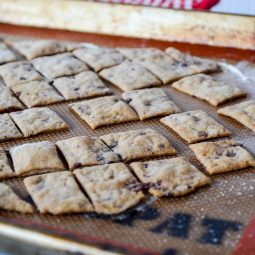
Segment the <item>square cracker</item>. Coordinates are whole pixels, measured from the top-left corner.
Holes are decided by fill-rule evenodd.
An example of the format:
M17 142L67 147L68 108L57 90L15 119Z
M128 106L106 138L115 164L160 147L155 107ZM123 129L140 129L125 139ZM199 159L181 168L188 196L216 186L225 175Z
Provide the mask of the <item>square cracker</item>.
M117 154L111 151L99 138L84 136L78 136L56 142L56 144L61 151L65 158L67 162L70 169L74 169L83 166L89 166L105 164L116 162L119 162L120 160Z
M38 80L42 80L43 78L34 68L31 63L30 63L26 61L20 61L16 62L10 63L0 66L0 75L4 80L7 86L11 88L15 87L15 85L28 82L31 81Z
M49 83L43 80L39 81L34 81L18 85L15 89L13 89L16 94L17 95L18 95L20 100L29 108L31 108L36 106L40 106L47 105L63 101L64 99Z
M66 76L74 75L84 71L88 71L88 67L82 62L76 58L70 53L64 53L55 55L36 58L32 60L32 62L35 68L42 74L47 78L50 80L52 80L59 77Z
M75 170L74 173L81 185L87 193L91 200L97 213L108 214L117 214L122 212L134 206L144 199L144 194L140 191L134 191L129 188L130 185L137 185L137 180L131 173L125 164L121 163L117 163L113 164L90 167L84 167L84 168Z
M12 188L7 185L3 183L0 183L0 209L6 210L9 211L14 211L24 213L33 213L34 211L34 209L31 204L28 203L20 198L12 189Z
M124 56L120 53L114 49L105 48L97 47L87 48L83 47L85 48L80 48L73 51L73 53L76 57L80 59L90 66L93 70L97 72L105 68L111 67L119 64L125 60Z
M13 41L8 41L9 44L29 60L30 60L37 57L56 54L60 53L66 50L66 49L65 45L61 42L60 42L53 40L11 40Z
M130 106L121 100L114 96L108 96L106 97L102 97L71 104L69 106L75 113L79 115L81 119L82 119L93 129L103 126L107 125L114 124L131 121L138 120L138 116Z
M9 114L1 114L0 117L0 141L5 141L13 139L15 139L23 137L23 136L14 123Z
M248 100L250 101L246 101L233 105L222 108L217 111L220 114L231 117L245 126L255 132L255 101L253 100Z
M0 148L0 180L3 179L10 178L8 177L13 177L15 176L15 172L13 171L9 162L6 154L3 148Z
M223 126L216 121L205 112L201 110L196 110L194 111L184 112L165 117L160 120L163 124L174 130L177 133L185 140L189 143L192 143L209 139L213 138L222 137L230 135L230 132Z
M44 142L30 143L24 144L13 147L10 150L10 154L12 158L13 163L15 172L18 175L30 175L47 172L64 170L64 166L58 155L57 150L55 144L49 141L42 141Z
M198 170L196 167L182 157L161 160L142 162L135 162L130 165L141 182L149 189L149 193L159 197L164 196L182 196L188 194L192 192L198 188L211 183L210 178L209 178ZM134 187L134 189L139 187Z
M0 65L11 62L17 61L18 59L17 55L3 43L0 42Z
M144 88L157 86L161 85L161 84L160 80L149 71L141 65L134 62L129 61L125 61L120 64L116 66L109 68L105 69L100 72L100 76L104 78L106 80L110 82L124 91L129 91L131 90Z
M133 130L116 133L111 133L100 137L107 145L111 149L120 156L123 161L128 161L141 158L158 156L171 155L175 155L176 153L175 149L171 145L165 137L156 131L152 129L145 129L141 130Z
M177 59L165 53L158 49L152 48L123 48L118 50L128 58L142 65L148 69L160 79L165 84L169 82L177 80L188 75L189 75L210 70L206 69L199 69L195 67L194 61L189 61L185 58L181 59ZM212 64L209 69L212 70L218 69L218 64ZM178 53L182 54L181 52Z
M150 48L122 48L118 49L121 53L129 59L134 61L140 64L146 68L150 71L155 75L165 84L173 80L180 78L180 76L175 69L176 69L173 65L170 58L165 53L158 49Z
M168 47L165 51L167 54L175 64L177 67L183 70L183 73L187 73L188 75L201 73L205 73L217 71L221 68L220 67L216 61L195 56L193 56L187 53L182 52L172 47Z
M0 86L0 113L3 112L7 112L15 110L21 110L25 108L21 103L13 94L8 87L2 86Z
M25 137L27 137L38 134L53 131L67 129L68 127L67 123L60 118L55 112L50 109L46 107L42 107L38 108L34 108L28 109L23 111L10 113L11 117L22 132Z
M91 71L87 71L76 75L75 76L65 77L58 78L54 80L53 84L59 92L63 95L66 100L81 99L112 94L112 91L108 88L105 85L98 76L97 74Z
M169 115L175 113L177 113L181 111L179 107L172 101L170 100L169 96L163 89L157 88L151 88L153 89L133 90L135 91L126 92L122 94L123 99L136 111L140 118L142 120L159 116Z
M196 74L198 75L193 75L182 79L172 84L172 87L178 90L187 94L198 98L206 101L212 105L217 106L229 100L244 96L246 95L246 92L241 89L240 88L227 83L218 81L208 75L202 74Z
M93 211L93 208L89 201L82 192L79 187L71 173L67 171L62 171L64 172L51 173L34 176L25 178L24 181L25 186L39 210L41 214L48 213L55 215L74 213L80 213L89 212Z
M253 156L239 144L231 139L226 141L214 142L206 142L190 145L190 147L199 161L203 164L205 168L210 174L214 174L228 172L245 168L255 166L255 160Z

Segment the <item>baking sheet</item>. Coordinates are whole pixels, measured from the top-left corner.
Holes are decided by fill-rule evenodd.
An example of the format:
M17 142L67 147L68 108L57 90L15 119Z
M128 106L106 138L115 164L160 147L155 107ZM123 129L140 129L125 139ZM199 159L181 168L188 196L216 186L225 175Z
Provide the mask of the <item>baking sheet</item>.
M93 214L84 214L60 216L41 215L37 214L31 215L24 215L16 213L0 211L0 221L21 226L48 234L55 235L87 244L97 246L105 250L115 251L124 254L164 254L168 255L179 254L231 254L242 234L244 227L248 224L255 212L255 180L254 175L255 169L249 169L213 176L211 187L205 187L188 196L177 198L162 198L154 201L150 200L148 204L136 208L117 217L106 217ZM7 150L13 146L30 142L49 140L55 142L59 140L79 135L99 136L109 133L149 127L159 131L166 136L177 151L177 155L186 157L203 172L203 167L195 158L187 143L177 135L159 122L159 118L143 121L132 122L109 126L93 130L68 109L68 103L57 103L48 107L57 112L70 126L70 130L43 134L37 136L16 141L1 143L2 147ZM171 88L171 84L162 87L170 93L172 99L184 111L202 109L207 112L232 132L232 138L241 143L251 152L255 155L254 144L255 140L254 133L235 121L228 118L217 115L216 108L198 99L193 98ZM241 102L246 99L255 98L254 83L225 64L223 68L232 70L213 75L221 79L243 87L249 94L247 98L235 100L224 105ZM30 197L25 189L21 178L15 178L4 181L25 199L31 201ZM107 83L114 91L116 95L121 96L121 91Z

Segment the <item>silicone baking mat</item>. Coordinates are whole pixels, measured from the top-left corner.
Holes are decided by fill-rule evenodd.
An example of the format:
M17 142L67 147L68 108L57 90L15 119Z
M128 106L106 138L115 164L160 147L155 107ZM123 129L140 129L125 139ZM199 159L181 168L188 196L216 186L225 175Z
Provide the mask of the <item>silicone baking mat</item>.
M123 254L163 254L167 255L182 254L231 254L241 236L245 226L249 223L255 212L255 169L249 169L212 176L212 186L203 188L188 196L177 198L162 198L154 201L150 198L149 202L117 217L107 217L94 214L84 214L60 216L41 215L39 214L29 215L0 211L0 221L56 236L99 247L103 249ZM195 158L187 143L159 122L159 118L143 121L132 122L109 126L93 130L68 109L68 103L51 104L50 108L58 113L70 126L71 130L44 134L22 140L0 143L7 150L13 146L30 142L49 140L55 142L62 139L80 135L98 136L112 132L151 127L165 135L177 151L177 155L186 157L203 172L203 168ZM232 132L232 138L241 143L251 152L255 155L255 138L253 132L229 118L217 115L216 108L198 99L193 98L171 88L171 84L162 87L170 93L172 100L181 107L183 111L202 109L208 113ZM246 98L233 101L226 104L237 103L250 98L255 98L254 84L228 65L229 70L214 75L221 79L245 88L248 94ZM31 200L23 185L22 178L15 178L3 181L12 186L17 193L27 200ZM121 91L107 83L114 91L117 96L121 96Z

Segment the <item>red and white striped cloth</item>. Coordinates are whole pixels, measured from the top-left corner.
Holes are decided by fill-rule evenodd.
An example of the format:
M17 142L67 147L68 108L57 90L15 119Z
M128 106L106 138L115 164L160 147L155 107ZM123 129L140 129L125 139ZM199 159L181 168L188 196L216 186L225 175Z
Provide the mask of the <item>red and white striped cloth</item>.
M220 2L220 0L99 0L97 1L103 2L118 3L136 5L142 5L160 7L168 8L185 9L194 9L205 10L209 10L214 6Z

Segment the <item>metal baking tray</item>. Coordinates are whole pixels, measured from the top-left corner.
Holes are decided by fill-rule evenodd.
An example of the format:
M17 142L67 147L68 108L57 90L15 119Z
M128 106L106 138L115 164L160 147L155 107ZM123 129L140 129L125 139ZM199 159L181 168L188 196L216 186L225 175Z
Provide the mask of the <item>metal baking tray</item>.
M42 245L74 251L82 251L88 254L155 254L173 255L178 254L231 254L235 248L246 226L250 221L255 211L255 177L254 179L255 169L251 168L213 176L212 177L212 185L201 189L188 196L177 198L150 199L148 203L137 207L119 216L109 217L93 214L82 214L59 216L43 215L37 214L27 215L11 212L0 211L0 233L6 235ZM59 140L79 135L99 136L108 133L150 127L165 135L176 149L178 156L184 156L204 172L204 169L197 160L185 141L159 122L159 118L113 125L93 130L68 109L68 101L48 106L58 113L70 126L70 130L44 134L20 140L1 143L2 147L7 150L13 146L30 142L49 140L55 142ZM218 61L225 61L226 72L214 74L218 78L243 87L248 93L248 97L228 102L224 106L255 97L255 91L253 82L242 75L232 66L227 65L226 63L236 64L236 60L244 58L248 59L250 55L248 51L197 46L186 44L179 44L131 39L106 37L87 35L70 37L70 33L60 33L50 33L51 38L71 39L91 42L104 44L108 46L131 46L136 47L153 46L163 49L169 46L174 46L191 53L209 57L219 57ZM230 118L219 116L216 112L217 108L210 105L202 100L196 99L175 90L168 85L162 87L171 94L173 101L181 107L183 111L202 109L208 113L232 132L232 138L241 143L255 156L255 137L253 132ZM25 189L21 178L15 178L4 181L26 200L32 201ZM107 83L117 96L121 96L121 91L115 87ZM42 33L43 37L47 37L47 30ZM78 249L79 245L83 248Z

